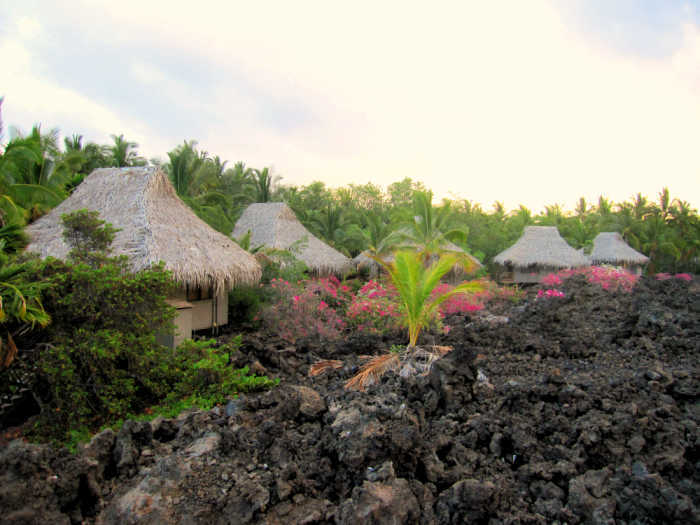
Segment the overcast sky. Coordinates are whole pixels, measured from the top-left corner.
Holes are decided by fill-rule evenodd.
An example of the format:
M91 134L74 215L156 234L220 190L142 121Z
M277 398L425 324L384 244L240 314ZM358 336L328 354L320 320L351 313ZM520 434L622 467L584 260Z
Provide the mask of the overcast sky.
M302 185L319 179L332 187L369 181L384 187L407 176L423 182L439 196L471 199L488 208L498 199L511 209L522 203L538 212L544 205L558 203L571 210L580 195L594 202L601 193L618 202L640 192L654 199L664 185L672 194L700 207L700 0L562 0L421 2L399 1L244 1L214 2L73 0L69 2L0 0L0 86L6 142L10 124L28 131L35 122L47 129L58 126L65 137L78 132L88 140L107 143L111 133L138 142L141 155L160 158L183 140L197 139L201 148L230 161L257 167L272 166L284 183Z

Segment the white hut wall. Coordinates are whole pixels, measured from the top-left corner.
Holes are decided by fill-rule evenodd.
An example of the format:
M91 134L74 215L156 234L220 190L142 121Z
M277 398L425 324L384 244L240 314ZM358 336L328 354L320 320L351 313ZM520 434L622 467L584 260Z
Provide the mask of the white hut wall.
M516 283L539 283L542 279L542 278L556 270L537 267L520 268L516 267L513 271L513 281Z
M158 343L173 349L180 345L185 340L191 338L192 334L192 305L181 300L177 299L168 301L176 308L176 316L173 321L174 329L173 333L169 333L157 334L156 339Z
M223 290L215 294L211 288L192 288L186 287L178 290L176 298L186 301L192 305L192 324L191 329L195 331L221 326L228 324L228 292Z

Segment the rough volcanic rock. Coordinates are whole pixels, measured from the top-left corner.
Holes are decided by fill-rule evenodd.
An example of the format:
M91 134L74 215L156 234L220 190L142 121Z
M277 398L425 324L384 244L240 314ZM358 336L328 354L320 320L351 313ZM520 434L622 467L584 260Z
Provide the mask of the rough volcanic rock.
M15 441L0 451L0 504L9 523L370 523L700 523L700 365L700 300L696 287L680 282L642 279L633 293L603 290L574 277L564 283L565 298L529 301L493 316L486 313L445 319L451 330L440 342L455 347L425 375L405 377L390 373L365 392L344 391L343 385L362 364L354 354L388 352L391 339L353 336L347 346L304 341L294 346L260 334L247 338L235 366L257 362L283 383L267 393L242 396L224 407L146 423L127 422L117 434L109 430L97 435L77 456ZM308 367L318 359L342 359L344 366L309 378Z

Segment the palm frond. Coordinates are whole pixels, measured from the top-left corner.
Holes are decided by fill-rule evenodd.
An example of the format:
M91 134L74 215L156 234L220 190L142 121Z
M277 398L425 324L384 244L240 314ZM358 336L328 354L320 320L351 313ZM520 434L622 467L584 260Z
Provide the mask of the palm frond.
M345 383L345 389L349 390L364 391L367 387L377 383L380 378L387 372L391 370L397 370L400 366L400 359L398 353L390 353L374 357L362 366L359 372Z
M339 360L323 360L315 363L311 366L309 372L309 376L312 377L319 375L327 370L332 369L337 369L342 368L343 362Z

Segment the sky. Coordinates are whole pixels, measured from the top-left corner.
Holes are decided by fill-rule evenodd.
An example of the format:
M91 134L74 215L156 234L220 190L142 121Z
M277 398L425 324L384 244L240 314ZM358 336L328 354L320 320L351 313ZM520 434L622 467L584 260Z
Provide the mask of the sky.
M112 133L137 142L142 156L167 158L167 152L185 140L197 140L199 147L232 163L241 161L254 168L271 167L284 184L305 185L319 179L331 187L371 182L383 187L407 177L422 182L440 198L468 199L488 209L498 199L510 210L522 204L536 212L553 203L572 211L579 196L596 203L599 194L620 203L639 192L654 200L664 185L672 194L700 208L700 0L539 0L427 2L397 1L207 1L190 2L73 0L69 2L0 0L0 91L6 142L11 125L26 131L39 122L44 130L57 127L64 136L80 133L89 141L108 143Z

